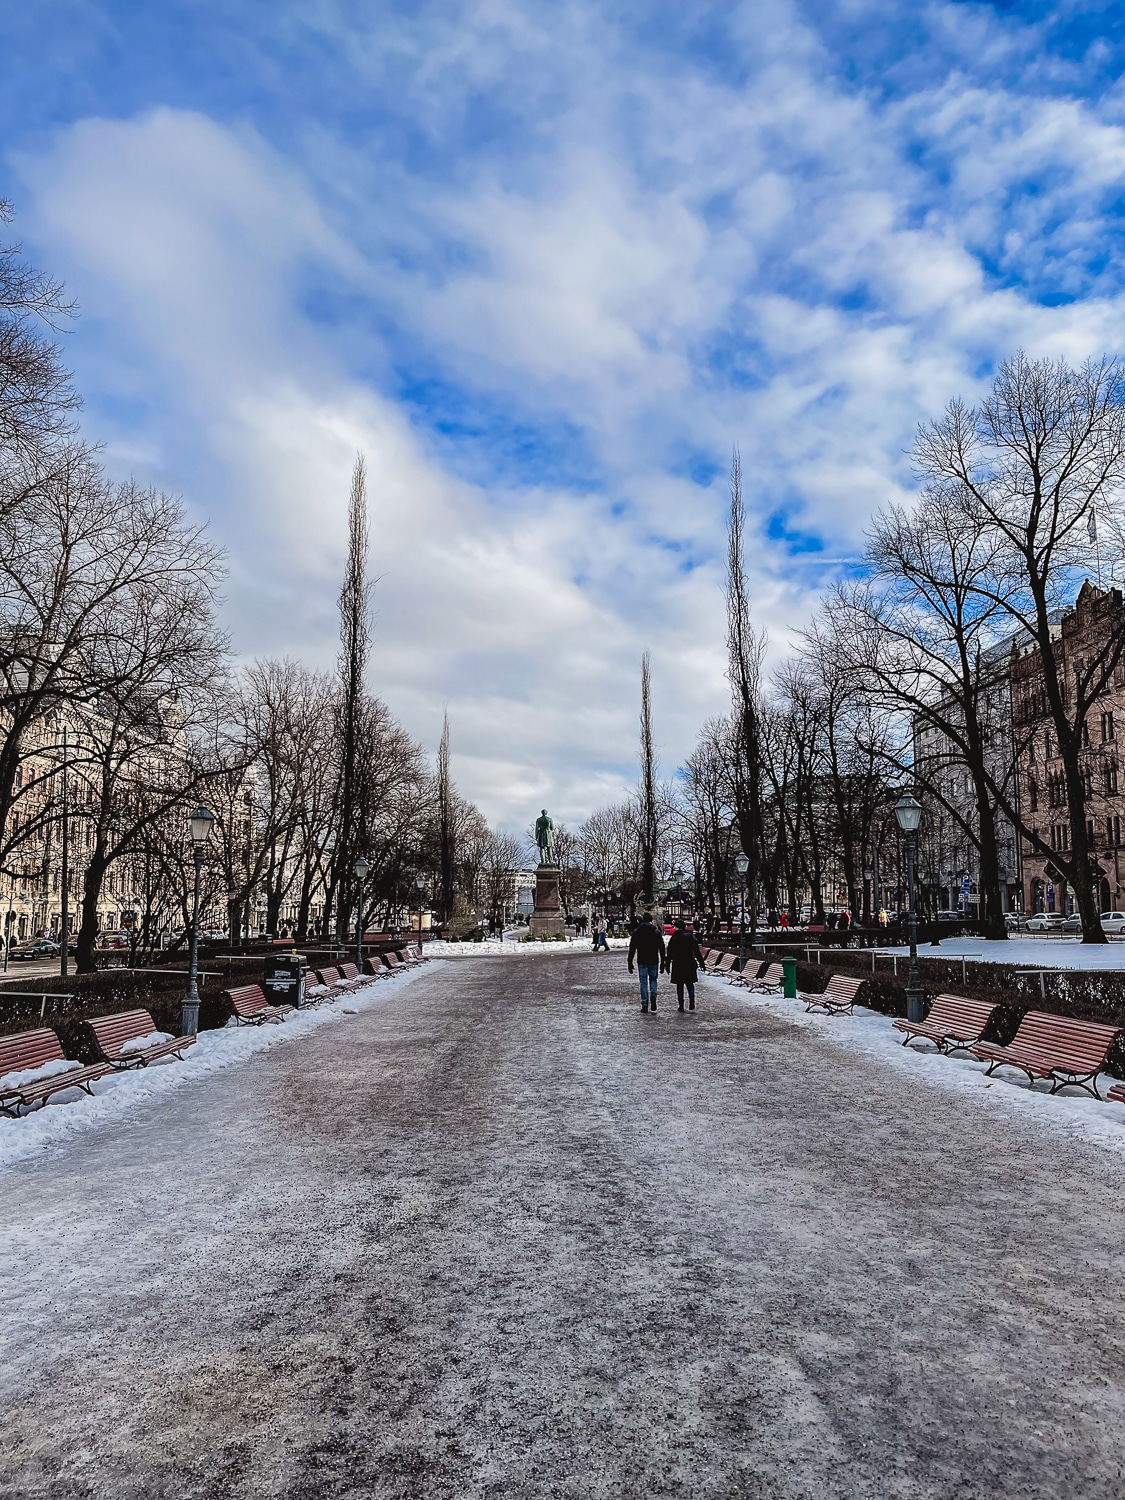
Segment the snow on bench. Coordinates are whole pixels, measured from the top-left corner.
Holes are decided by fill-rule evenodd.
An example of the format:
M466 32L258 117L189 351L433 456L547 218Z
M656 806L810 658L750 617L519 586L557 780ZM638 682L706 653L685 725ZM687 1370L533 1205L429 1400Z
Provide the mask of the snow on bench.
M54 1094L76 1086L92 1096L91 1082L114 1072L109 1062L86 1066L66 1058L56 1033L50 1029L39 1029L0 1038L0 1112L15 1117L21 1109L43 1104Z

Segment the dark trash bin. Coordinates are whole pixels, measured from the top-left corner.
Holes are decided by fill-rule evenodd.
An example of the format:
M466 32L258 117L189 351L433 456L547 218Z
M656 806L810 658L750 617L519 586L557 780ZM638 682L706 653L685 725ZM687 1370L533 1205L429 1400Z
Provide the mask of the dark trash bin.
M271 1004L287 1004L299 1008L303 1001L308 966L305 955L291 953L271 954L266 961L263 988Z

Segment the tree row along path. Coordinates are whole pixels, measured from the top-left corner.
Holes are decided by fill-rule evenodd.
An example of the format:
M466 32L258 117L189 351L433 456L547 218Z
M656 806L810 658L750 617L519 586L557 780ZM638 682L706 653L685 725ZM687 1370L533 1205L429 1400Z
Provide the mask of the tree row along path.
M0 1178L0 1497L522 1497L1116 1496L1123 1492L1121 1168L1111 1155L939 1087L920 1087L709 984L696 1014L642 1015L622 957L570 952L521 961L484 957L437 963L386 1004L256 1057L14 1168Z

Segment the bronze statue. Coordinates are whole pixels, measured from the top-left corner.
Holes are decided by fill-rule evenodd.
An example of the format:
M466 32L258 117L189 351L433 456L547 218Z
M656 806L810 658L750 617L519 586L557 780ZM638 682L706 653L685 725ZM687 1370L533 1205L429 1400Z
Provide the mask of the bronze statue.
M553 866L557 864L554 841L554 827L553 822L544 807L535 825L535 838L540 854L540 865Z

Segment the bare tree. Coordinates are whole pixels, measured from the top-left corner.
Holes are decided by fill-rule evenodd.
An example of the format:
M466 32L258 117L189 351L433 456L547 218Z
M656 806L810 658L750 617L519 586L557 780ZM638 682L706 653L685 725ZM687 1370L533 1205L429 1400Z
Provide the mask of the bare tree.
M440 905L444 922L448 922L453 915L454 901L455 823L455 809L450 767L450 740L448 714L445 712L438 754L436 784L438 820L440 896Z
M337 912L337 941L345 941L349 929L352 904L352 863L363 850L357 846L355 825L360 729L370 638L371 587L367 575L369 544L365 463L362 453L357 455L352 475L348 515L348 551L339 603L340 622L339 695L341 749L340 764L340 789L334 871Z
M0 460L6 468L14 456L40 447L72 429L72 414L79 403L60 360L58 344L50 337L75 315L75 304L67 300L61 282L26 264L18 244L0 245ZM9 224L13 218L11 203L0 199L0 223Z
M1106 694L1125 647L1125 619L1108 628L1102 649L1083 662L1069 663L1055 645L1054 613L1071 599L1088 563L1089 546L1099 515L1120 552L1122 482L1125 478L1125 368L1115 359L1090 360L1075 370L1061 360L1032 360L1021 352L1000 366L989 394L977 409L954 400L942 417L919 432L914 452L918 472L962 506L972 526L993 531L999 542L994 576L978 586L1034 644L1039 654L1045 717L1052 726L1068 808L1070 850L1052 849L1035 830L1021 824L1023 835L1054 862L1075 894L1086 942L1105 942L1099 915L1091 844L1085 817L1083 738L1090 710ZM991 791L1012 819L1020 822L1014 796L994 784Z
M755 942L761 857L762 809L761 672L764 644L753 629L744 555L745 512L739 451L735 448L731 463L727 559L727 625L728 675L732 689L735 732L735 781L737 816L743 851L748 860L747 879L751 945Z
M641 663L641 702L640 729L641 775L640 792L642 857L641 880L643 901L653 901L655 886L655 866L658 836L658 820L651 704L650 655L645 651Z

